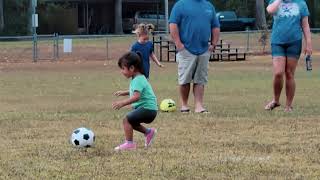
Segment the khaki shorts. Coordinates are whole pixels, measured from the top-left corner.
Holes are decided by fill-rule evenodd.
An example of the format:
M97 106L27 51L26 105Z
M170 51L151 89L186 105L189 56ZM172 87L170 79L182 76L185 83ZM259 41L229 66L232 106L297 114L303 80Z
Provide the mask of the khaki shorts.
M178 81L179 85L182 85L187 84L192 82L195 84L199 84L203 85L207 84L208 80L208 66L210 55L209 51L205 52L204 54L198 55L191 54L187 49L182 49L184 50L179 51L176 56L177 57L178 69Z

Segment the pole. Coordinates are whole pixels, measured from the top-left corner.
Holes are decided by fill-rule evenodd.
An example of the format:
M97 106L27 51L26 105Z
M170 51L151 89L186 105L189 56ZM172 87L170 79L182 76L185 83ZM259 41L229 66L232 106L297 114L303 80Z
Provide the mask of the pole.
M107 36L106 38L106 55L108 61L109 59L109 41Z
M86 29L88 35L89 33L89 10L88 3L86 0Z
M32 26L33 42L33 61L36 62L38 57L37 52L37 31L36 33L37 21L36 12L37 0L32 0Z
M250 37L250 33L249 28L246 28L247 36L247 53L249 50L249 45Z
M169 32L168 27L169 26L168 21L168 13L169 15L168 10L168 0L165 0L165 16L166 30L166 34L170 33Z

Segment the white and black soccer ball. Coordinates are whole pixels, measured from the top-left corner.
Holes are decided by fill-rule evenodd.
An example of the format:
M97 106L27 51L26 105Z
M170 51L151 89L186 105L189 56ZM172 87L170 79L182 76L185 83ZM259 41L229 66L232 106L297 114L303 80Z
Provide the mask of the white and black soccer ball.
M89 129L84 127L80 127L80 128L75 129L72 134L70 140L73 146L74 145L76 147L86 147L86 148L94 146L95 136L92 130Z

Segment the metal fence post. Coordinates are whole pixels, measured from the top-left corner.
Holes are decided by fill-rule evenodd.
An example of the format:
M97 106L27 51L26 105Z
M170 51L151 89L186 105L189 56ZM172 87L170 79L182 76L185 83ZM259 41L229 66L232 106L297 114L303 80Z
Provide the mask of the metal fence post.
M56 47L56 56L55 54L57 61L59 58L59 34L57 33L55 33L55 37Z
M249 28L246 28L247 34L247 53L249 50L249 45L250 37L250 33Z
M53 44L53 60L56 60L56 42L55 38L56 34L54 32L53 34L53 38L52 36Z
M107 35L106 37L106 55L108 61L109 59L109 43Z
M32 23L32 28L33 44L33 61L36 62L37 62L38 56L37 41L38 41L37 36L37 31L36 29L38 25L38 21L36 11L37 4L37 0L32 0L32 17L31 15Z

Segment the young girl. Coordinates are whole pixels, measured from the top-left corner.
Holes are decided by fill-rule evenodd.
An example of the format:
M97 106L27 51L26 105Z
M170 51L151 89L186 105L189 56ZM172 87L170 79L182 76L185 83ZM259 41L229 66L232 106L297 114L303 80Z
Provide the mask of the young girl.
M149 124L154 120L157 114L158 107L157 106L157 100L152 88L145 76L142 74L143 72L141 61L139 55L133 52L128 52L121 57L118 62L118 66L121 68L121 73L127 78L131 78L129 90L123 91L119 91L115 92L115 96L125 96L129 95L128 99L117 101L112 104L113 109L117 110L123 107L128 105L132 105L133 109L123 120L123 125L125 136L125 142L115 148L116 151L127 150L132 150L136 149L136 145L133 141L133 130L139 131L145 135L145 147L149 147L156 133L157 132L155 128L147 128L141 125L141 123L145 123Z
M131 48L131 51L136 52L136 53L139 52L142 54L142 61L144 74L148 80L149 78L150 62L150 58L160 67L164 67L159 61L155 55L154 53L153 44L150 40L149 42L149 36L148 36L151 31L153 31L154 27L152 24L147 24L149 25L143 24L139 24L134 32L137 36L137 42L134 43Z

